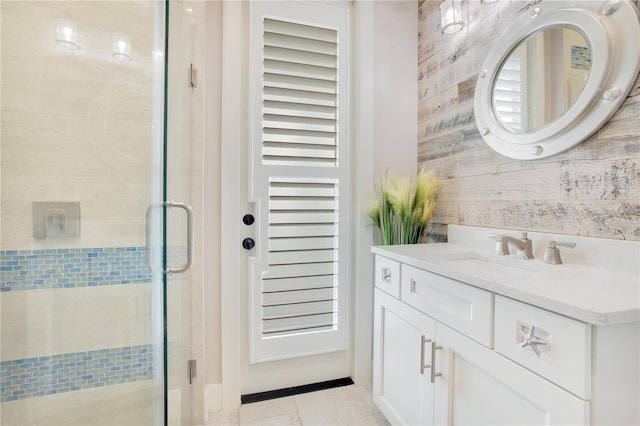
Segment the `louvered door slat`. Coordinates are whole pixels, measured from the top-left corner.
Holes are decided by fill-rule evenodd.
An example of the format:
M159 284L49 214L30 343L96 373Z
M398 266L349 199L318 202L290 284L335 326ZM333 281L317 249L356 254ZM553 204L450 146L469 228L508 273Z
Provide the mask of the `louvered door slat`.
M314 198L292 197L274 197L271 201L270 208L271 211L282 210L298 210L302 211L317 210L335 210L335 205L334 201L330 199L328 200L323 197Z
M296 224L292 225L272 224L270 231L271 238L287 238L296 237L305 238L309 237L330 236L336 235L336 228L334 224L321 224L317 225L311 224Z
M287 318L264 320L264 334L269 334L280 333L284 334L299 331L316 329L320 328L329 329L333 328L335 315L332 313L326 313L322 314L303 316L298 316Z
M300 277L308 276L330 275L335 273L336 265L332 262L327 262L325 263L321 263L285 265L271 265L268 272L264 274L263 279L279 278Z
M302 264L316 262L330 262L337 261L334 250L306 250L302 251L275 252L270 254L270 262L272 265L295 264Z
M336 43L330 42L280 34L266 32L264 38L266 46L286 48L320 54L332 55L336 55Z
M272 212L270 216L272 224L291 224L326 223L334 223L336 219L335 213L330 211L318 211L308 210L310 211L292 213L286 212Z
M312 183L308 182L300 183L293 181L285 181L281 182L273 181L270 185L270 196L273 197L277 196L288 197L329 197L333 198L337 195L335 185L323 183Z
M309 237L305 238L279 238L275 239L271 238L269 241L269 251L276 251L299 250L324 249L334 248L336 246L335 237L332 236L328 237L319 237L313 238Z
M335 55L331 55L309 52L287 48L266 46L264 49L264 58L270 60L284 61L294 63L317 66L324 67L335 68L336 64L336 59Z
M264 308L264 316L265 320L315 315L322 314L332 314L334 310L334 304L333 300L329 300L325 301L317 301L266 306Z
M328 106L321 106L288 102L265 101L264 104L264 114L302 117L317 118L331 120L336 120L336 108Z
M331 132L336 132L336 125L335 120L327 119L319 119L303 117L286 116L282 116L270 114L264 114L264 126L270 128L274 128L293 130L305 130Z
M263 97L265 101L275 101L288 102L300 104L306 104L322 106L336 106L336 98L334 94L330 93L323 93L315 91L309 91L289 89L274 87L264 87Z
M264 65L265 72L274 74L324 80L335 82L336 78L336 72L335 67L327 67L295 63L265 59Z
M335 30L327 29L316 26L306 25L302 25L297 23L289 22L283 20L265 19L264 22L264 28L265 32L270 32L315 40L336 43L337 39L337 35Z
M289 291L266 292L263 296L263 302L264 306L277 305L296 303L303 303L309 301L313 301L334 300L338 296L333 288L318 288L316 289Z
M331 81L283 75L268 73L264 73L264 87L287 89L314 92L336 95L336 83Z
M333 275L321 275L323 276L305 277L299 277L279 279L272 279L264 280L263 285L263 293L280 292L293 292L301 290L328 288L334 291L335 279Z
M321 145L336 146L336 137L335 133L327 132L318 132L303 130L268 129L263 129L263 139L264 143L276 143L280 142L285 143L298 143L308 145Z

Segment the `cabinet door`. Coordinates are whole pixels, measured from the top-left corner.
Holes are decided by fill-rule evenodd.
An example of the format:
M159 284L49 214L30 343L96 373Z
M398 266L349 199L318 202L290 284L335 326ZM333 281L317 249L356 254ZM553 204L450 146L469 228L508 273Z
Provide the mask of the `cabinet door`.
M430 382L430 368L431 360L430 343L434 337L435 325L434 320L376 288L375 295L373 392L374 402L392 424L413 425L433 425L433 386Z
M561 425L580 425L589 423L589 404L525 368L518 365L499 354L482 346L438 322L436 326L437 345L441 347L436 353L436 373L440 373L435 382L435 424L464 425Z

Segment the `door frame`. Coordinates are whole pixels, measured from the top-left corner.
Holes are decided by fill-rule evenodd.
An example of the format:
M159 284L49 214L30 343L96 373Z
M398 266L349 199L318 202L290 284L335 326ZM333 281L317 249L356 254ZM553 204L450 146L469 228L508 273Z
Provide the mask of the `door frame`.
M239 218L244 214L246 200L240 199L242 185L246 185L246 180L237 180L237 171L247 158L246 148L238 149L239 141L248 141L248 85L249 3L225 0L223 4L222 25L223 40L222 51L221 189L221 326L222 410L237 408L240 404L240 389L241 331L239 274L246 275L248 271L240 271L241 256L245 256L238 237L242 231ZM353 283L348 290L350 331L349 338L352 351L352 378L356 384L371 384L373 299L372 257L370 250L373 240L372 228L364 211L367 200L373 199L373 127L374 115L373 100L373 2L354 2L351 11L352 40L351 47L352 72L351 79L351 193L361 195L355 198L349 223L350 233L349 256L352 261L349 279Z

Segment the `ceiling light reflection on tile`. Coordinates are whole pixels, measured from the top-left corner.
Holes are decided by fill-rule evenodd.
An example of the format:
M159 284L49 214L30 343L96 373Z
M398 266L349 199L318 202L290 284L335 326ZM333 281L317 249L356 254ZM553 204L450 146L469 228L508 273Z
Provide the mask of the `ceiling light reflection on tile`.
M78 33L76 25L72 20L65 18L58 18L56 21L56 43L67 48L71 50L78 50L80 47L78 39Z
M131 48L130 39L128 35L119 33L114 33L113 38L113 47L112 56L117 59L123 62L129 61L132 59L131 54Z

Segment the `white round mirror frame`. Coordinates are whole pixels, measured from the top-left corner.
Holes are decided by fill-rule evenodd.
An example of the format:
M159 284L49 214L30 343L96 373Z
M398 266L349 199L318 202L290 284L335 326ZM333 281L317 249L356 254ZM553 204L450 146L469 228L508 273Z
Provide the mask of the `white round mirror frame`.
M596 132L618 109L630 91L640 72L640 19L637 9L627 0L612 0L607 2L561 1L547 1L532 7L530 11L517 18L494 43L478 77L474 99L474 110L476 122L481 134L490 147L504 156L519 159L536 159L548 157L572 148ZM584 34L592 49L592 68L585 87L573 106L557 120L534 132L523 134L514 134L502 126L496 117L493 108L492 96L494 83L503 63L521 42L539 30L556 25L575 27Z

